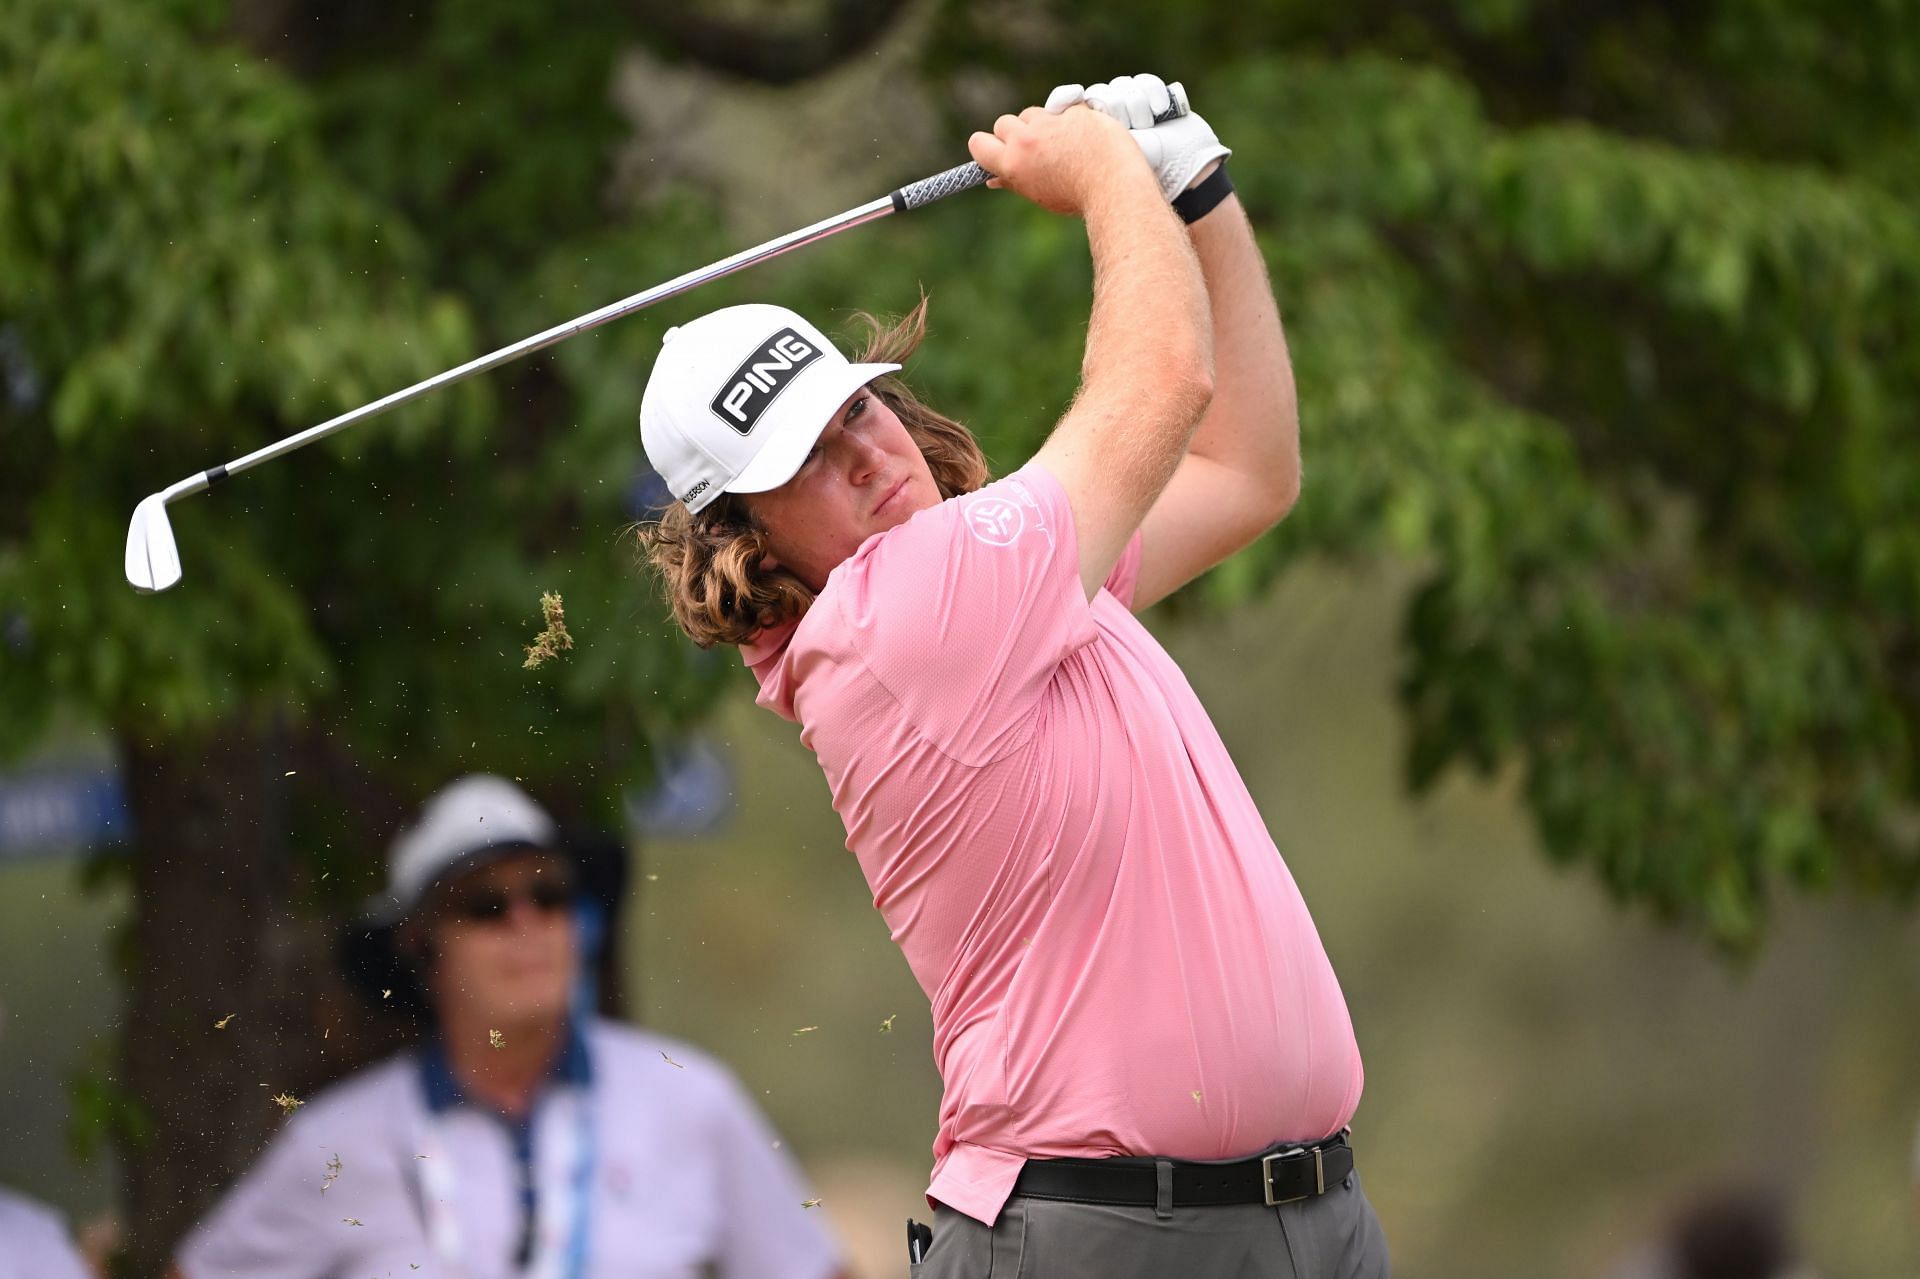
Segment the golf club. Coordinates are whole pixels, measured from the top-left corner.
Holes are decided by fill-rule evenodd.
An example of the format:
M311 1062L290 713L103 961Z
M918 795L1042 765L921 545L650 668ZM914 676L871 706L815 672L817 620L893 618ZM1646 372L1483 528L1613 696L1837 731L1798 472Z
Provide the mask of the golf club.
M987 182L988 174L971 161L911 184L845 212L748 249L548 329L206 471L181 480L139 502L132 516L125 553L125 576L135 589L149 594L165 590L180 582L182 570L167 508L169 503L207 490L238 473L288 453L435 390L510 361L725 276L848 229L895 213L914 210ZM1188 114L1187 98L1180 83L1169 84L1170 103L1156 123Z

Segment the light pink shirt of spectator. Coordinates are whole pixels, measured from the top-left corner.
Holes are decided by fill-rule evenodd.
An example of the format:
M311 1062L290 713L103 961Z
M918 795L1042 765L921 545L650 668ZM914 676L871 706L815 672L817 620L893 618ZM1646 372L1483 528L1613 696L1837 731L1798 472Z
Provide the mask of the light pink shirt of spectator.
M1345 1001L1303 899L1208 715L1173 661L1129 611L1140 558L1138 536L1093 601L1084 596L1070 505L1057 479L1032 463L1011 477L928 510L866 543L830 576L806 616L745 646L764 705L797 722L820 764L875 901L932 1004L935 1057L944 1085L929 1198L992 1225L1027 1158L1147 1155L1200 1160L1232 1158L1333 1133L1350 1121L1362 1091L1362 1068Z

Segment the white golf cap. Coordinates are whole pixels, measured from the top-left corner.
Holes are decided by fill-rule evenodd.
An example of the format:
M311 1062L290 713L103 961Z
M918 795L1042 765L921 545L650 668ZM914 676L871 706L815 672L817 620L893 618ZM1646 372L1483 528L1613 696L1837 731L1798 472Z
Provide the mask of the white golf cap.
M387 889L368 906L368 916L382 922L396 923L414 910L432 886L450 874L506 852L521 850L559 851L557 827L548 813L514 783L494 775L472 774L445 786L428 801L416 823L399 834L390 848Z
M643 446L652 467L690 511L698 512L723 492L752 493L776 489L792 478L841 404L873 378L899 370L898 364L853 364L816 328L792 310L765 303L727 307L667 332L643 395L640 419Z

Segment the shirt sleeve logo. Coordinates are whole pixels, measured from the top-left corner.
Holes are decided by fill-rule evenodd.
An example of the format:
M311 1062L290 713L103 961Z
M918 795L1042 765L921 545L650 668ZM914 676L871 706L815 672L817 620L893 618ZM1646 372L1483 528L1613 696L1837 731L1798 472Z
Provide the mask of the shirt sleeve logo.
M965 522L975 537L989 545L1002 547L1010 545L1018 538L1025 526L1025 517L1020 507L1012 502L993 495L970 502L965 509Z

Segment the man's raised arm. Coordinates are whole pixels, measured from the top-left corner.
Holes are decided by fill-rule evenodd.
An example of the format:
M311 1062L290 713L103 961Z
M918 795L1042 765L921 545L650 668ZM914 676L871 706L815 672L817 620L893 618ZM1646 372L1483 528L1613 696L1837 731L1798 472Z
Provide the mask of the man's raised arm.
M1035 459L1063 485L1074 515L1082 582L1089 597L1098 591L1187 452L1189 442L1213 392L1212 325L1198 259L1182 225L1165 201L1153 173L1125 129L1096 111L1075 108L1056 115L1031 107L1019 117L1002 116L992 135L975 134L969 144L974 156L1001 184L1056 212L1078 215L1086 222L1094 271L1093 301L1079 393Z
M1203 119L1193 112L1157 123L1177 88L1148 73L1087 86L1062 85L1048 97L1051 110L1083 102L1127 127L1156 173L1163 197L1184 209L1207 289L1214 342L1213 396L1183 461L1143 522L1143 552L1132 605L1141 610L1246 546L1285 515L1298 496L1301 476L1296 393L1285 338L1264 262L1248 221L1218 164L1228 152Z
M1132 607L1142 610L1246 546L1283 518L1299 495L1301 476L1297 399L1287 345L1264 261L1238 197L1231 195L1189 229L1203 269L1215 332L1215 393L1182 462L1143 523L1142 559Z

